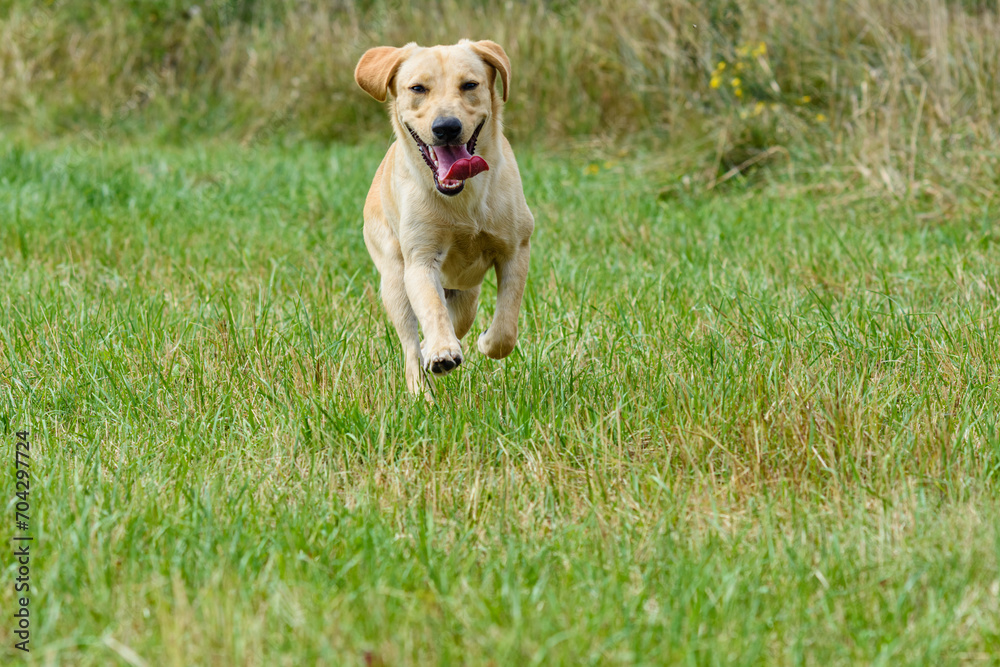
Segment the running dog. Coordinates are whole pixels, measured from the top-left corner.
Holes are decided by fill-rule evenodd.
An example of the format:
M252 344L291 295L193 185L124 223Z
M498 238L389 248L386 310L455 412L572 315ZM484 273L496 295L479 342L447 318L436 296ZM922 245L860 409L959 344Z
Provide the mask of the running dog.
M492 359L502 359L511 353L517 342L519 312L527 275L534 220L525 199L517 163L502 128L502 111L510 90L511 66L505 51L493 41L461 41L456 45L424 47L411 43L400 48L383 46L367 50L356 67L355 78L360 87L379 102L386 102L396 138L376 171L364 208L364 241L381 277L381 298L400 339L405 358L405 377L408 390L430 396L426 373L445 375L463 362L462 340L474 322L482 281L489 268L495 269L498 288L496 308L490 328L478 338L478 350ZM503 87L502 95L494 89L498 75Z

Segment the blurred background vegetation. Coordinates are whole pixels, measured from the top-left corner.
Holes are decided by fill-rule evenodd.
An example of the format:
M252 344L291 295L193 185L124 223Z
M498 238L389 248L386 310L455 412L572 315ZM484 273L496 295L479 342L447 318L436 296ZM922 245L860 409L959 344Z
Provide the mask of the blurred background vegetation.
M425 45L488 37L504 45L515 66L508 116L509 132L516 144L549 150L581 149L609 156L643 150L652 168L691 174L687 178L708 187L766 164L823 172L829 188L847 189L859 183L899 197L931 198L944 206L970 189L990 197L999 181L1000 31L998 0L779 0L769 3L734 0L602 0L580 3L552 0L518 2L353 0L110 0L106 2L6 0L0 4L0 119L6 128L45 139L73 136L96 144L138 134L177 144L215 136L245 143L297 139L350 143L388 136L383 110L355 86L352 68L369 46L416 41Z

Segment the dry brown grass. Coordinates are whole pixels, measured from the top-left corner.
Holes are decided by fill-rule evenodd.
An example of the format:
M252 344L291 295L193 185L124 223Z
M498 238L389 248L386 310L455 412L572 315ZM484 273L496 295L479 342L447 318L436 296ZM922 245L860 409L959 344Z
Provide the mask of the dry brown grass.
M809 157L807 164L835 164L837 179L853 176L897 197L931 197L947 205L969 187L991 192L1000 172L996 149L1000 119L1000 22L995 1L869 0L761 3L628 0L576 3L534 1L501 5L443 0L417 5L401 2L300 2L233 0L194 7L176 1L119 0L84 10L74 4L13 2L0 21L0 113L6 122L29 126L43 134L86 131L96 143L121 130L154 128L169 141L195 134L228 134L249 143L291 133L324 140L352 141L386 129L381 110L359 92L352 79L353 66L366 47L383 44L452 42L462 37L494 39L504 45L516 66L510 130L519 142L557 146L568 140L594 136L605 153L642 142L673 147L663 163L695 165L700 181L711 186L764 163ZM729 65L717 87L711 86L720 61Z

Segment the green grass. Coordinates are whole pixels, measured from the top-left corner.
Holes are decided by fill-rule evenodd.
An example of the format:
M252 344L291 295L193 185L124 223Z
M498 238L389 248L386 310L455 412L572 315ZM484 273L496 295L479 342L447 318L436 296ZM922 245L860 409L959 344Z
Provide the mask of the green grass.
M406 395L398 344L377 300L377 278L360 236L362 199L385 146L195 144L185 149L149 144L21 143L6 138L0 153L0 407L5 497L11 498L14 431L29 428L34 442L31 664L158 665L995 664L1000 650L1000 483L1000 415L997 204L989 192L947 205L912 197L896 202L827 191L824 174L774 175L750 188L734 179L710 193L691 193L651 157L633 156L595 171L573 156L520 153L527 195L538 220L518 351L499 364L473 352L460 370L438 384L433 407ZM13 559L2 558L0 657L12 661ZM489 283L469 342L488 322L496 289ZM0 541L9 545L14 505L6 502Z

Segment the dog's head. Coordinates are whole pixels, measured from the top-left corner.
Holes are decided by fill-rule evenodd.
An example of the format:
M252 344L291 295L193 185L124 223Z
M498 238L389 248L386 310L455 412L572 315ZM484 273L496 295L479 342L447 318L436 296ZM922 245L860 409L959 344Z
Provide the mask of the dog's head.
M408 149L418 151L430 170L437 191L452 197L462 191L465 180L489 169L486 159L474 153L484 127L499 116L501 104L494 91L494 83L498 73L503 85L502 101L507 101L510 79L510 62L503 49L493 41L462 41L454 45L423 48L411 43L401 48L379 47L371 49L362 56L355 70L355 78L359 86L380 102L391 98L390 111L402 142L411 143Z

